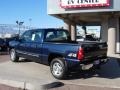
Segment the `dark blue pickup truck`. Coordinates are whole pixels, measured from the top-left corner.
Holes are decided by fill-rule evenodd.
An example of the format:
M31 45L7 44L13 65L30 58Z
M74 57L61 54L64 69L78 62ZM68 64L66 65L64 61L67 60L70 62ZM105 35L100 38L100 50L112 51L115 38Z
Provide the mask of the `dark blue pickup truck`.
M90 69L90 68L98 65L99 66L107 61L107 55L106 57L107 50L107 46L105 43L91 42L81 42L71 41L70 35L69 34L67 30L59 29L36 29L34 30L29 30L24 33L23 34L20 38L10 42L9 44L10 48L10 53L11 61L16 62L20 61L19 60L19 57L21 57L35 61L46 65L50 65L50 69L52 74L55 78L60 79L64 78L69 70L73 68L79 67L84 70L85 69Z

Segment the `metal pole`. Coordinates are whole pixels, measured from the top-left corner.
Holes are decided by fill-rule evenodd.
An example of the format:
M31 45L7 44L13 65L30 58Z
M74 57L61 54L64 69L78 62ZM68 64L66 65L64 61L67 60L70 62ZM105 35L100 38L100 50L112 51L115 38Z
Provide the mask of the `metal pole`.
M19 37L20 35L20 24L18 25L19 27Z
M30 25L29 24L29 29L31 29L31 23L32 19L30 17L29 21Z
M22 22L16 21L17 24L19 29L19 33L18 31L19 37L21 32L20 31L20 25L21 27L24 22Z

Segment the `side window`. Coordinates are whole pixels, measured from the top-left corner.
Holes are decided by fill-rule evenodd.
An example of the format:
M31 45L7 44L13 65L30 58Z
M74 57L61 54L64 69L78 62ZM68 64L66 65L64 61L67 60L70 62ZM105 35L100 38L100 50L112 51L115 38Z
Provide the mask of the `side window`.
M60 39L64 38L62 39L67 40L68 36L67 36L66 32L62 31L57 31L57 38L62 38Z
M31 41L36 42L40 42L42 37L42 32L41 31L37 31L37 32L32 33L32 36Z
M46 33L45 40L48 41L52 41L56 36L54 31L50 31Z
M30 42L31 40L31 31L27 31L20 37L24 40L22 41Z

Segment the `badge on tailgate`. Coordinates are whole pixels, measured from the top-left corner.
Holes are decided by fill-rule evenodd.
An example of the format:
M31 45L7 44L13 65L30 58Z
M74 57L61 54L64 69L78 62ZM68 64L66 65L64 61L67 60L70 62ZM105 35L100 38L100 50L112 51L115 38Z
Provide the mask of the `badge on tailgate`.
M72 57L76 58L77 56L77 54L75 53L70 53L69 52L68 57Z

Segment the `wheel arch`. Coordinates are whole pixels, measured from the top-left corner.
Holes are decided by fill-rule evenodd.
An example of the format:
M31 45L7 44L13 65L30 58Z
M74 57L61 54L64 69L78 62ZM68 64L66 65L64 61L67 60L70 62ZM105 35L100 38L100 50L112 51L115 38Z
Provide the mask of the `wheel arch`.
M16 49L13 47L9 47L8 50L10 54L10 50L12 49Z
M48 65L50 65L51 61L56 58L64 58L64 55L63 55L59 53L51 53L50 55L49 53L48 60Z

